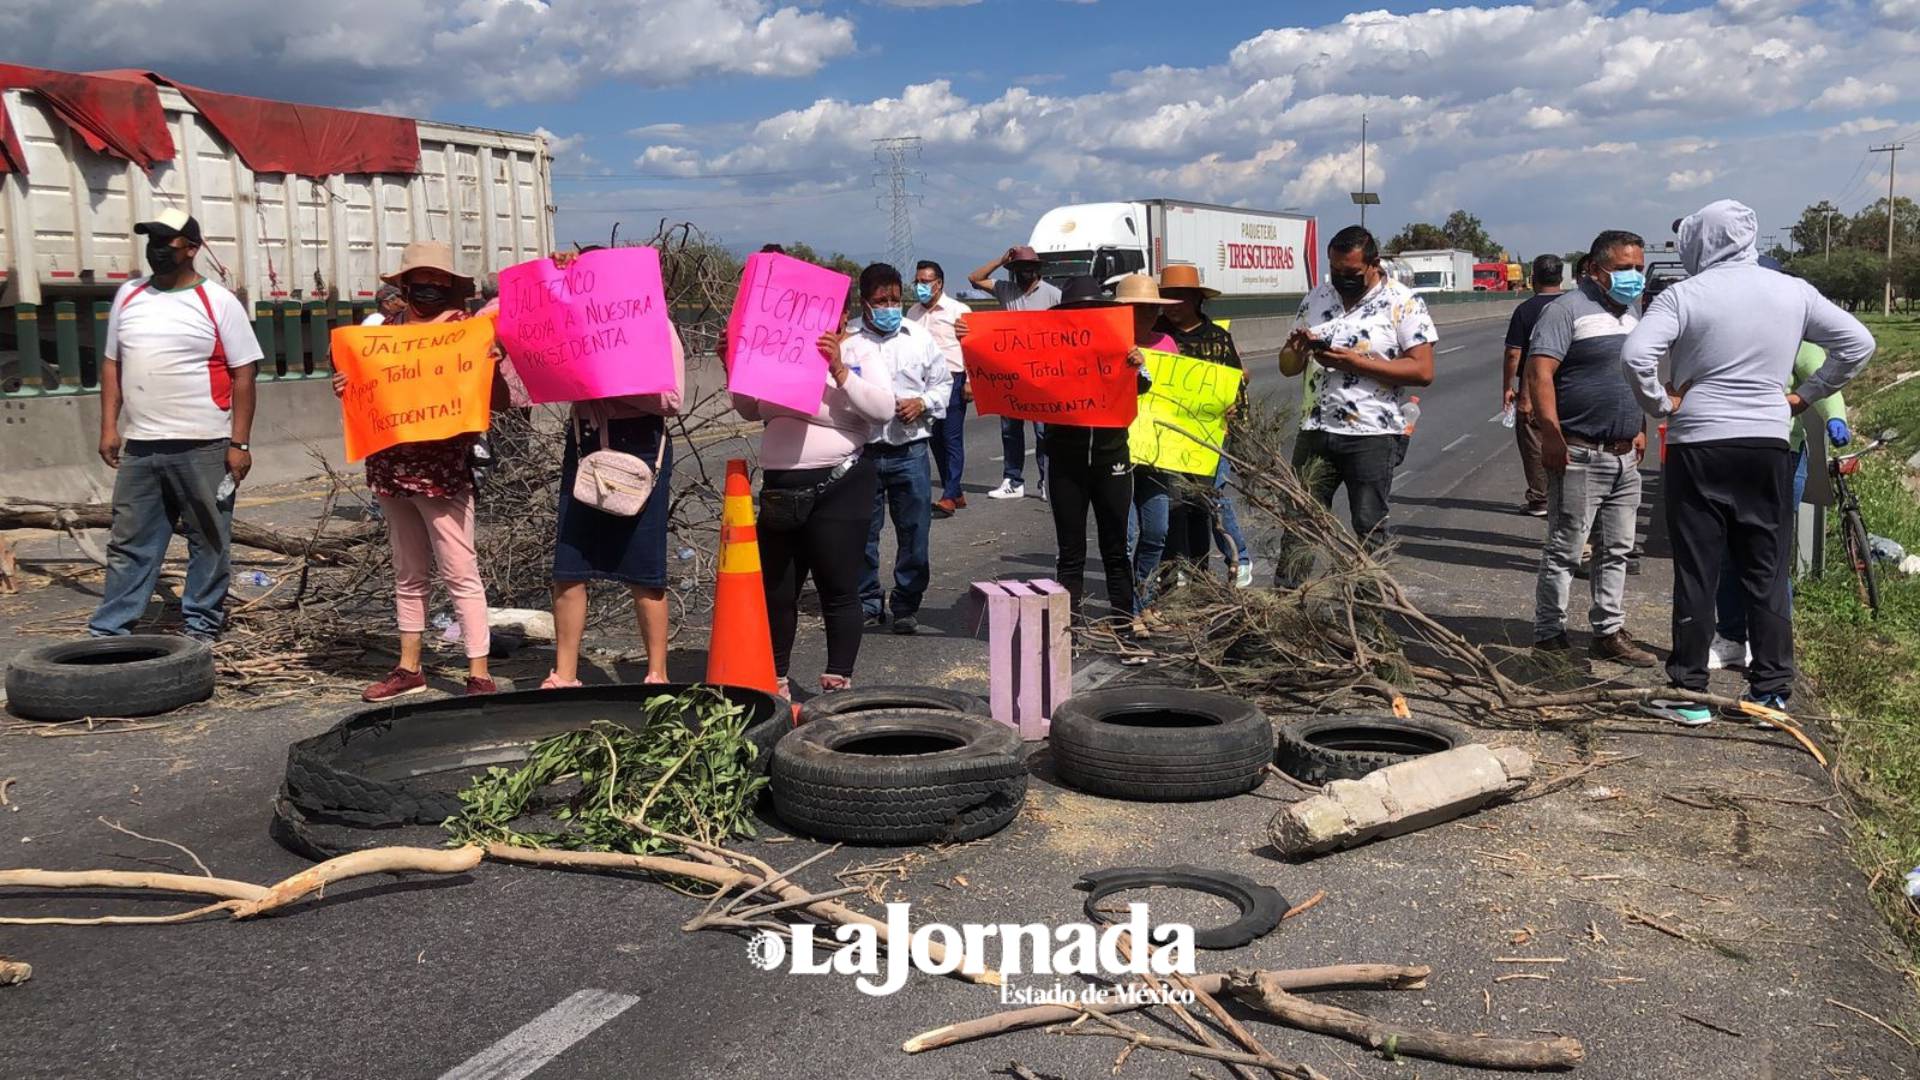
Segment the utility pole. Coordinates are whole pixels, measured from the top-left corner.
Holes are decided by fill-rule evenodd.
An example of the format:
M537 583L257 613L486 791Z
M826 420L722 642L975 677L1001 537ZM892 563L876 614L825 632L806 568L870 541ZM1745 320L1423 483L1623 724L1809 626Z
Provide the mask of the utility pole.
M1871 153L1885 152L1889 154L1889 175L1888 179L1886 264L1883 300L1883 316L1890 316L1893 291L1893 269L1895 208L1894 181L1898 152L1906 148L1905 143L1868 148Z
M884 186L884 193L877 198L890 211L889 260L905 277L910 274L909 262L914 252L909 204L921 198L908 190L909 180L925 177L923 173L909 167L910 162L918 160L923 140L918 136L873 139L875 161L882 167L874 173L875 186Z
M1362 122L1360 190L1350 193L1351 201L1360 207L1360 226L1364 229L1365 225L1366 207L1370 205L1378 205L1380 201L1378 195L1367 190L1366 154L1367 150L1367 116L1363 113Z

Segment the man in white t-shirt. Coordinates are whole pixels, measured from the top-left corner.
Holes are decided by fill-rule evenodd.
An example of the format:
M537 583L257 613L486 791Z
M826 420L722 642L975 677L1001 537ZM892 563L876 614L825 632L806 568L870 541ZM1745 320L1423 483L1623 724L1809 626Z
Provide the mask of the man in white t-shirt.
M965 464L964 424L967 403L965 366L955 327L956 320L970 312L969 306L945 293L943 268L936 262L922 259L917 265L911 289L915 301L904 317L930 330L953 379L945 414L933 422L931 450L942 486L940 497L932 503L932 516L945 519L966 506L962 485Z
M980 290L991 293L1005 311L1049 311L1061 302L1060 289L1042 278L1043 261L1031 246L1020 245L1010 248L996 260L978 268L969 275L969 283ZM1026 456L1025 421L1002 416L1003 482L988 495L995 499L1018 499L1025 495L1023 467ZM1035 439L1034 459L1038 476L1038 493L1043 500L1047 497L1045 425L1034 421ZM1008 279L994 279L993 274L1003 268L1011 275Z
M106 584L88 628L93 636L127 635L144 614L175 530L187 538L190 559L181 608L189 636L211 643L225 626L224 604L229 584L229 537L234 490L251 468L249 440L255 405L255 366L263 355L243 305L229 290L198 275L193 263L203 245L199 223L180 210L168 209L134 228L145 237L151 276L125 284L113 300L102 356L100 456L116 473Z

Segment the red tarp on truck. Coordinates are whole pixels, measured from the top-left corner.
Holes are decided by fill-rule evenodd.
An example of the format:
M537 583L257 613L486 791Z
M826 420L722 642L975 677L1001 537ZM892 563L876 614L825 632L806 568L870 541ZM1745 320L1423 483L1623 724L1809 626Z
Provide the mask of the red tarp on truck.
M115 70L94 73L106 78L156 82L174 87L189 101L253 171L319 177L334 173L415 174L418 170L419 147L417 125L412 119L228 94L187 85L148 71Z
M129 160L145 169L174 157L175 149L154 85L145 83L0 63L0 89L28 89L38 94L70 129L80 136L91 150ZM4 110L0 110L0 172L27 172L27 163L16 133L12 131Z
M149 71L119 70L79 74L0 64L0 88L24 88L38 93L93 151L125 158L147 169L176 155L155 84L177 88L252 171L319 177L334 173L373 173L411 175L418 171L418 125L411 119L233 95L181 84ZM17 138L0 109L0 173L28 170Z

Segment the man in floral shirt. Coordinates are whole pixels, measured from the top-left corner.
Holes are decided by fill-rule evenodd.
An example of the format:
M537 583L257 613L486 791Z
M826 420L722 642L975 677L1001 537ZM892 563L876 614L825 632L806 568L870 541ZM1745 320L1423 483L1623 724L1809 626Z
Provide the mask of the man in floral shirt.
M1382 271L1376 239L1362 227L1348 227L1335 234L1328 246L1328 278L1305 296L1278 362L1283 375L1306 374L1301 423L1292 461L1295 472L1307 474L1314 496L1328 506L1341 485L1346 486L1354 531L1373 546L1385 542L1396 438L1406 429L1402 411L1404 389L1432 383L1437 332L1423 300ZM1299 580L1283 543L1278 572L1283 586Z

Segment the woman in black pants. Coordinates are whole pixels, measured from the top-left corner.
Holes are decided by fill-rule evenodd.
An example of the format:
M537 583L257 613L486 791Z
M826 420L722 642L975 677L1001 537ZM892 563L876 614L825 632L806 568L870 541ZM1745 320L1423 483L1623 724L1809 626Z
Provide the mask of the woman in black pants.
M827 636L827 663L818 683L823 693L850 688L863 626L859 590L877 483L877 465L861 456L865 446L897 409L890 372L869 363L860 373L845 365L840 354L844 332L830 329L817 342L829 364L819 407L811 414L734 393L734 409L745 419L764 422L759 458L763 473L757 533L780 694L789 695L788 671L796 629L799 592L809 572L815 581ZM870 266L860 282L863 300L885 290L868 287L876 269ZM899 277L892 273L891 306L899 308ZM863 317L872 318L871 305L863 304Z
M1093 428L1049 422L1046 432L1050 505L1056 531L1057 549L1056 579L1069 591L1075 620L1082 617L1087 540L1087 515L1091 508L1107 585L1111 615L1124 632L1131 624L1135 607L1133 573L1127 550L1128 519L1132 508L1133 471L1126 428ZM1059 308L1112 307L1115 302L1103 294L1098 279L1086 275L1068 280ZM1136 349L1127 359L1138 370L1144 361ZM1139 390L1144 393L1148 384L1142 373Z

